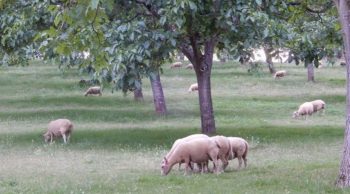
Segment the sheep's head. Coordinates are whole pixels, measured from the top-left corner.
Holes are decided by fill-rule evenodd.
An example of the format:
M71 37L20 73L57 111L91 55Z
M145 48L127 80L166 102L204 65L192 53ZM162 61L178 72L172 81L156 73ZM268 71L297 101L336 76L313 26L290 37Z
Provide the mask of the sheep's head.
M296 110L293 114L293 118L295 118L299 117L299 112L297 111Z
M161 173L164 177L165 176L169 173L171 168L167 159L166 158L165 156L162 162L161 169Z
M48 143L51 139L51 137L49 133L48 132L44 134L43 137L45 142Z

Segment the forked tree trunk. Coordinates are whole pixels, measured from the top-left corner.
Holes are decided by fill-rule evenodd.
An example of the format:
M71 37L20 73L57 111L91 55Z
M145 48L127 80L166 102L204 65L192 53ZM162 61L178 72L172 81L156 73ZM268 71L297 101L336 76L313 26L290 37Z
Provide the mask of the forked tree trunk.
M308 81L314 82L315 81L314 76L314 64L311 62L309 62L305 65L307 65L307 75Z
M135 89L134 92L134 100L137 101L144 101L143 95L142 88L138 88L140 89Z
M204 48L204 55L201 54L200 50L192 39L192 49L184 48L183 49L184 54L189 58L193 65L196 73L198 86L199 103L200 107L201 121L201 125L202 133L207 134L215 134L216 132L215 122L214 115L212 100L211 91L211 82L210 78L211 74L211 70L213 62L214 47L216 42L212 39L206 41Z
M159 72L157 72L156 77L155 75L152 79L152 75L150 78L153 95L155 110L157 114L161 115L165 115L167 112L165 100L164 95L160 78Z
M340 21L342 27L344 48L345 48L345 56L347 71L347 83L346 85L347 89L346 100L347 104L346 111L346 123L344 135L343 154L340 166L339 174L336 183L337 186L341 188L348 187L350 186L350 79L350 72L349 68L350 56L350 26L349 28L350 21L349 10L350 6L348 5L346 0L334 0L335 3L338 10Z
M271 49L264 47L264 51L266 58L266 62L268 65L269 72L272 74L274 74L276 71L274 67L274 64L273 64L271 52L274 50L272 49Z

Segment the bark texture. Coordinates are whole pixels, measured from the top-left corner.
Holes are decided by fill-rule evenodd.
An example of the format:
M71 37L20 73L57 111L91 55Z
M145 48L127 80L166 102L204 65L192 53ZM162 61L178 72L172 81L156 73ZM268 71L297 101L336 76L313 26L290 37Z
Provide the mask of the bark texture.
M314 74L314 64L312 62L308 62L307 67L307 75L308 81L314 82L315 81Z
M152 79L152 75L150 78L153 95L155 110L157 114L161 115L165 115L167 112L166 104L161 82L159 72L157 72L156 77L155 75Z
M350 85L349 81L350 75L349 67L350 57L350 30L349 23L350 25L349 3L345 0L334 0L335 3L338 10L340 22L342 27L344 48L345 48L345 56L347 71L347 83L346 85L347 89L346 100L347 104L346 111L346 123L344 135L343 154L341 161L338 177L336 181L336 186L343 188L350 186Z

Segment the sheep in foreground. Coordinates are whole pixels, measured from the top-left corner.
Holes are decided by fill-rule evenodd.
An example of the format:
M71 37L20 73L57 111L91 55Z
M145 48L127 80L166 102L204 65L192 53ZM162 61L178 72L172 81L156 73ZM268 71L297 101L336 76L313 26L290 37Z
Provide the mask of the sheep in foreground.
M307 115L312 115L312 114L314 111L314 105L310 102L306 102L302 104L301 104L298 109L298 111L295 111L293 114L293 118L304 117L305 120Z
M188 173L191 167L191 162L199 164L204 163L212 159L214 166L214 172L218 173L217 168L217 163L218 165L217 159L219 152L219 148L214 141L209 138L197 138L187 142L180 143L175 149L168 157L164 157L161 167L161 174L166 175L170 172L173 166L178 163L186 163L186 174Z
M324 112L326 104L323 100L316 100L309 102L312 103L314 108L314 112L320 111Z
M97 95L97 93L100 97L102 95L101 88L100 86L93 86L95 87L91 87L87 89L84 95L84 96L93 95Z
M228 160L230 155L231 149L231 147L230 142L228 138L224 136L214 136L210 138L216 143L219 148L219 152L218 159L220 159L222 161L223 165L222 170L224 171L228 164Z
M275 72L274 77L275 79L283 77L287 75L287 72L284 70L279 71Z
M198 91L198 84L196 83L192 84L191 84L188 90L188 92L197 91Z
M237 158L239 163L238 168L239 169L241 168L242 162L242 158L244 161L244 166L247 167L247 156L249 148L249 145L247 141L242 138L238 137L227 137L229 141L231 146L231 150L229 158L229 160L233 160L233 159Z
M52 143L54 138L57 138L62 137L64 142L65 143L69 142L70 137L73 130L73 125L71 121L67 119L58 119L53 121L52 121L49 123L47 132L43 135L44 137L45 142L48 143L48 142Z
M178 68L182 67L182 63L180 62L176 62L172 64L171 65L171 69L174 68Z
M190 135L180 139L177 139L173 144L170 150L166 156L164 157L168 158L174 151L178 145L184 142L188 142L194 139L201 138L210 138L207 135L203 134L194 134ZM199 170L203 172L204 170L204 169L202 164L198 164L198 166ZM179 168L181 167L181 163L179 163ZM165 162L163 159L163 163Z

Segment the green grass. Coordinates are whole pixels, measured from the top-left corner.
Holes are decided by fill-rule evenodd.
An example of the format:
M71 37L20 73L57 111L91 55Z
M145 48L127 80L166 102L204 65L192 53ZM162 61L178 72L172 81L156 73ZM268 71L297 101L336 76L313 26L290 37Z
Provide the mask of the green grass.
M276 64L276 69L285 69L289 72L287 77L279 80L274 80L265 66L258 74L247 74L247 68L236 63L215 64L212 71L212 93L217 133L228 136L240 136L248 140L250 147L247 169L236 171L237 161L231 161L227 171L219 175L209 174L198 174L184 175L184 171L174 168L167 177L160 176L160 162L175 140L187 135L200 132L200 118L197 93L188 93L187 89L196 79L193 71L182 69L171 69L166 64L161 78L169 114L162 117L157 116L154 111L151 89L148 79L144 79L144 103L133 102L132 93L125 96L119 92L111 92L111 86L105 86L103 97L83 97L84 89L78 86L79 79L88 76L74 69L63 73L54 65L33 61L29 67L0 67L0 168L0 193L253 193L350 193L350 190L342 190L335 187L334 183L338 173L342 149L345 120L345 69L341 67L327 67L315 70L316 83L306 83L306 71L303 67L286 64ZM50 120L64 117L73 121L75 128L69 145L63 145L61 139L50 145L43 143L42 135ZM292 114L302 102L322 98L327 104L326 114L316 114L306 120L291 118Z

